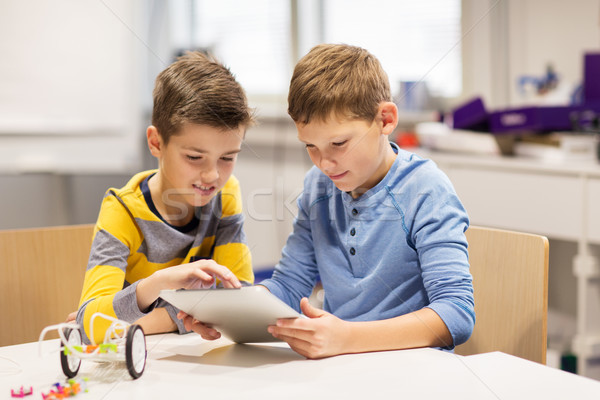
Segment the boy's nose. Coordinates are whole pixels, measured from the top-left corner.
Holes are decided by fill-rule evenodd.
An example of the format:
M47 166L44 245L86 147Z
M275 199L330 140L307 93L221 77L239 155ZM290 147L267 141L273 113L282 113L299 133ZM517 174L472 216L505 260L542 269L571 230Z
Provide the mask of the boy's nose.
M322 157L320 161L320 163L321 169L326 171L330 169L335 167L336 163L333 159L326 157Z
M204 170L201 175L202 181L205 183L209 183L213 182L217 180L219 176L218 170L216 168L212 168L210 169Z

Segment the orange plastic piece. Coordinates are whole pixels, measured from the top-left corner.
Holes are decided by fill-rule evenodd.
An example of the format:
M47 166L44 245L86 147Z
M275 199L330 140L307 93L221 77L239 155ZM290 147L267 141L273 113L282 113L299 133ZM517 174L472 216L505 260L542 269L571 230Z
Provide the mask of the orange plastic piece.
M91 353L95 351L98 347L98 345L88 345L86 348L86 353Z

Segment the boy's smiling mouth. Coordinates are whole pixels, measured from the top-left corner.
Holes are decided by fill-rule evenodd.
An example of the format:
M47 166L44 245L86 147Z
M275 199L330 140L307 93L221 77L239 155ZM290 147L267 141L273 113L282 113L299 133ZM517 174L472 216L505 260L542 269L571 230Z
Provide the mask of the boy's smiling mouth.
M212 194L215 190L215 186L208 186L202 185L192 184L192 188L193 187L195 192L201 195L206 196Z

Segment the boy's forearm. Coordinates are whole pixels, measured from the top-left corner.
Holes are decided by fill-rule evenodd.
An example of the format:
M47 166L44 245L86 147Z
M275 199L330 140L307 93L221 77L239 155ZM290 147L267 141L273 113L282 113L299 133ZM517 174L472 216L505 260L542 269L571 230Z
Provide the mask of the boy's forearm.
M167 311L165 307L161 307L155 309L151 312L136 321L136 324L139 324L143 329L145 334L153 334L173 332L177 331L177 326L170 316Z
M159 296L160 290L163 289L160 276L159 276L161 271L158 271L146 278L141 280L138 284L136 290L136 296L139 309L142 311L146 310Z
M350 333L347 347L349 353L426 347L444 347L452 345L453 341L451 334L445 324L435 311L428 308L424 308L415 312L387 320L363 322L350 322Z

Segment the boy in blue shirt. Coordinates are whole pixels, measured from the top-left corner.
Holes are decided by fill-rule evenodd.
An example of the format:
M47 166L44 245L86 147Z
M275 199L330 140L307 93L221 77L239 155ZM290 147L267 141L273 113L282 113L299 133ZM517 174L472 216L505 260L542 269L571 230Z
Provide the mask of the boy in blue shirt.
M260 283L289 305L302 311L309 319L282 319L268 329L274 337L284 340L297 352L309 358L320 358L339 354L432 346L450 349L468 339L475 323L472 280L469 270L467 244L464 233L468 227L468 217L449 180L432 162L400 149L388 139L398 123L398 109L392 101L388 78L377 59L364 49L346 45L318 45L300 60L296 67L290 84L288 112L297 126L298 138L304 143L315 166L306 175L293 230L271 279ZM314 308L307 300L319 277L324 289L324 310ZM208 339L216 332L187 318L184 323Z

